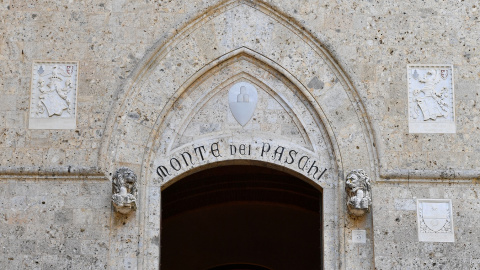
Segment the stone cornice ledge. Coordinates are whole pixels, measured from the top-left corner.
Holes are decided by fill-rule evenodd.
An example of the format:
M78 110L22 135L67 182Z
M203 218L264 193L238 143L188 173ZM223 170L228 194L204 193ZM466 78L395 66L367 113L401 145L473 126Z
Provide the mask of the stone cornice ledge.
M380 172L380 179L376 182L393 183L400 183L404 182L413 183L417 182L420 183L477 183L480 179L480 170L457 170L453 169L441 170L420 170L401 169L397 170L386 170Z
M0 180L33 179L44 179L73 180L107 180L106 174L96 167L76 167L72 166L54 167L14 167L10 166L8 167L0 166Z
M71 166L59 167L51 167L47 168L41 167L8 167L0 166L0 180L19 179L37 179L92 180L108 180L108 177L98 167L75 167ZM411 182L440 183L477 183L480 179L480 170L420 170L401 169L397 170L386 170L380 172L380 178L375 182L394 183Z

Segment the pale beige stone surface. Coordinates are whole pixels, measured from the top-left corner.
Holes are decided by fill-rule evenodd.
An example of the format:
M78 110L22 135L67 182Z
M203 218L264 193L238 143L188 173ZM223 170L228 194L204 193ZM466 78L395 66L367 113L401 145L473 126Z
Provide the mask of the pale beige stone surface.
M478 265L478 255L474 250L478 242L479 232L477 228L479 217L473 213L479 208L478 188L475 184L443 184L413 183L409 185L401 184L381 184L374 189L375 195L373 203L374 230L375 244L375 266L380 269L399 269L403 268L420 269L475 269ZM455 242L447 243L419 242L417 234L416 208L406 207L399 207L392 202L428 198L452 199Z
M212 142L223 135L228 141L243 142L236 136L244 134L245 142L271 140L292 148L300 147L317 158L329 169L318 185L324 192L324 247L325 269L429 269L445 268L474 269L479 266L478 215L480 122L478 108L480 80L478 42L480 8L477 1L340 1L327 0L295 1L276 0L262 1L138 1L132 0L32 1L0 0L0 249L0 269L158 269L161 186L166 184L155 176L155 166L171 157L169 151L191 143ZM456 134L408 134L407 64L450 64L454 67ZM79 61L76 130L28 130L28 120L32 61ZM418 243L416 233L416 218L410 202L416 198L451 199L454 207L455 243ZM254 117L243 130L229 113L225 98L229 80L240 72L259 85L261 99ZM122 216L113 212L110 205L111 191L110 176L119 166L127 166L139 175L139 209L134 214ZM372 212L355 220L346 214L344 183L346 172L363 168L374 182ZM351 230L366 230L367 244L351 244ZM293 170L309 179L306 172L269 160L269 165L284 170ZM255 162L255 158L238 155L223 162ZM236 53L252 60L227 65Z
M0 225L1 244L0 269L87 269L91 268L100 269L108 265L108 261L111 208L109 198L104 196L110 189L110 183L106 181L84 180L50 180L46 179L8 180L3 179L0 183L1 196L0 203L1 214Z

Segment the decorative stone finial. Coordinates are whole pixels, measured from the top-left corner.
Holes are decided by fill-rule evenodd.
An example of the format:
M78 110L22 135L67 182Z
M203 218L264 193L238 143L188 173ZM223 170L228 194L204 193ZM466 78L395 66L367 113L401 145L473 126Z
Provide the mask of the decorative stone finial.
M365 171L360 169L351 171L347 176L346 183L346 191L348 196L347 201L348 209L351 215L358 216L362 216L369 211L371 203L371 189L370 178L366 175Z
M112 187L113 191L112 202L116 210L121 213L126 214L132 211L135 211L137 207L136 208L137 186L136 188L137 177L135 173L130 169L125 167L120 167L114 174L112 180Z

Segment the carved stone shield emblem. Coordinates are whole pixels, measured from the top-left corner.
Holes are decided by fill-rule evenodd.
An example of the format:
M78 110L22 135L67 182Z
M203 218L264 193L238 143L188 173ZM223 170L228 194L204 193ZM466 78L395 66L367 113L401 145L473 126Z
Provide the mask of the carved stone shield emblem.
M247 82L240 82L235 84L230 88L229 93L229 103L230 109L234 117L240 125L245 126L252 117L254 113L258 99L258 94L255 86Z
M407 65L408 73L409 125L409 133L456 133L455 115L453 75L453 65Z
M453 226L452 203L451 199L417 199L417 215L418 237L419 241L426 242L454 242L455 240Z
M449 216L450 212L449 205L445 203L427 202L422 202L420 206L422 220L426 228L423 228L427 231L437 232L447 230L451 228L444 228L449 222Z

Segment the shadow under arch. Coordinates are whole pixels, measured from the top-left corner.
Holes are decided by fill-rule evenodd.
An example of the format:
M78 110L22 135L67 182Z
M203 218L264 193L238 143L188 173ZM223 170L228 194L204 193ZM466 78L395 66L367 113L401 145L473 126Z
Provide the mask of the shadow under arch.
M323 239L322 210L322 193L312 185L290 174L275 169L248 164L242 165L237 164L211 168L191 174L162 191L162 236L161 240L162 252L161 264L163 270L180 269L226 269L245 270L268 269L288 270L293 269L322 269ZM262 265L268 268L254 268L253 265Z
M176 176L162 186L161 190L164 190L173 184L193 174L208 170L213 168L231 166L252 166L263 167L285 173L291 175L291 176L303 181L311 186L320 192L324 189L321 186L310 178L287 167L283 166L273 163L257 160L249 159L248 160L242 159L233 159L229 160L209 163L204 165L193 168L182 173Z
M271 270L267 268L262 266L257 265L245 264L231 264L227 265L224 265L218 266L207 270Z

